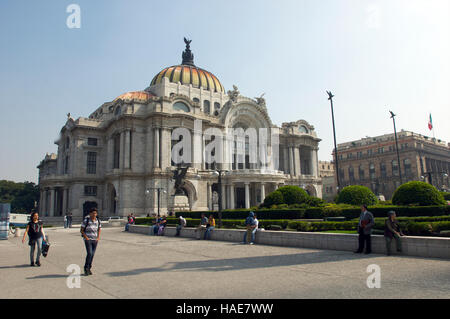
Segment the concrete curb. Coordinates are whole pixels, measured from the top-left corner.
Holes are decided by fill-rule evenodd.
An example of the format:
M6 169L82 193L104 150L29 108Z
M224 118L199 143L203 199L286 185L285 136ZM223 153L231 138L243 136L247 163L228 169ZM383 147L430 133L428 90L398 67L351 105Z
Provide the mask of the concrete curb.
M299 232L258 230L256 234L255 244L259 244L292 247L347 251L355 251L358 247L358 235L354 234L339 234L325 233ZM395 242L392 243L392 254L409 256L450 259L450 238L423 237L415 236L402 237L402 253L396 253ZM234 242L242 242L245 230L227 229L216 229L211 232L211 240L227 241ZM386 254L386 249L384 236L378 235L372 235L372 253ZM152 235L150 226L136 225L130 225L129 232L147 235ZM180 237L196 239L197 235L194 228L183 228L180 233ZM174 236L176 232L176 227L166 227L165 232L165 236Z

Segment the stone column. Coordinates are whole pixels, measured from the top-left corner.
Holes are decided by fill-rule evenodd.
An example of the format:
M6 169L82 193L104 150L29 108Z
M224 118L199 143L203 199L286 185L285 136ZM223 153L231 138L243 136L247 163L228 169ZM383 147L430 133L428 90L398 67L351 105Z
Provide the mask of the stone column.
M283 150L283 170L285 174L288 174L289 172L289 157L288 148L285 146L284 145L282 152Z
M163 128L161 132L161 139L160 143L161 147L161 155L160 153L161 159L161 168L165 170L166 168L171 166L171 151L170 147L171 143L171 132L169 128Z
M124 168L129 169L131 168L131 161L130 163L131 155L130 157L131 149L130 150L131 142L131 132L130 130L126 130L124 133Z
M250 195L249 182L245 182L244 185L245 183L245 207L246 209L250 208Z
M221 201L222 209L226 209L226 188L224 183L222 181L221 186Z
M212 183L208 182L207 185L207 201L209 210L213 211L212 191Z
M294 160L295 172L295 176L300 176L300 158L299 149L298 147L294 147L293 149L294 153Z
M111 171L113 168L114 152L113 154L114 142L113 138L109 138L107 142L107 152L106 167L105 171Z
M315 165L314 176L317 177L319 176L319 167L318 152L318 148L315 148L314 151L314 163Z
M202 133L203 132L194 130L193 132L192 139L191 151L192 161L192 167L199 169L203 168L202 167L202 158L203 160L202 151L203 148L202 143Z
M265 183L261 183L261 191L260 189L261 195L261 202L259 203L263 203L264 202L265 194Z
M289 147L289 172L291 176L293 176L295 175L294 166L294 155L293 148L291 147Z
M55 190L56 189L52 188L50 190L50 201L49 212L49 216L54 216L55 212Z
M155 127L153 137L154 137L154 141L153 146L154 144L153 151L154 156L153 161L153 167L156 168L160 168L160 129Z
M232 182L230 185L230 202L231 204L230 209L235 209L235 190L234 185Z
M63 194L62 209L63 216L67 214L67 191L69 191L65 188L62 189Z
M120 151L119 164L119 168L123 169L124 167L124 155L125 151L124 148L125 132L121 132L120 135Z
M154 156L155 151L154 146L154 130L150 128L147 129L146 142L146 155L145 153L146 162L145 171L150 173L154 165L154 160L155 154Z
M302 175L301 162L302 158L301 157L301 148L299 145L298 150L298 161L297 159L298 165L298 176L301 176Z

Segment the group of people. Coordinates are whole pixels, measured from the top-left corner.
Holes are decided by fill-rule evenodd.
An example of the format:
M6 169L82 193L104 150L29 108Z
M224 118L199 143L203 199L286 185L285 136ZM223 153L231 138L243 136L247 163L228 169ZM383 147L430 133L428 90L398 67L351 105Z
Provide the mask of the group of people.
M72 213L68 212L64 217L64 228L71 228L72 226Z
M101 232L101 223L97 216L97 209L93 208L82 222L80 231L83 238L87 254L84 267L85 275L92 275L92 264ZM30 266L41 266L40 259L42 252L42 246L43 240L47 240L42 221L39 220L39 216L37 212L33 211L22 240L23 244L28 234L30 249ZM354 253L361 253L370 254L372 250L371 243L371 237L372 229L375 224L374 216L368 210L366 205L361 205L361 212L358 225L359 243L358 248ZM394 211L389 211L387 220L385 222L385 228L384 235L387 255L391 255L391 244L394 239L396 242L396 247L398 252L402 252L401 236L404 236L401 230ZM243 244L248 244L253 245L255 242L255 236L258 229L259 222L255 213L251 211L245 222L246 230L243 240ZM202 238L206 240L211 239L211 233L215 226L215 220L212 214L207 218L202 212L200 224L196 229L198 239ZM164 230L167 225L167 221L166 217L161 217L157 219L152 231L154 235L164 235ZM182 228L186 226L186 219L180 215L175 236L179 236ZM132 213L128 218L127 226L135 223L135 218ZM36 250L36 259L34 257Z
M362 253L369 254L372 252L371 239L372 229L375 224L374 215L370 212L369 212L366 205L361 205L361 212L358 225L359 242L358 248L354 253ZM391 248L392 240L396 241L397 252L402 252L401 240L400 236L404 236L401 230L394 211L389 211L387 220L385 222L384 236L385 240L386 248L386 254L391 256Z
M208 219L204 213L202 213L200 223L198 227L197 227L195 231L197 234L197 239L201 240L202 236L204 240L210 240L211 238L211 233L212 231L215 227L215 220L213 215L211 214Z
M86 256L84 268L84 274L87 276L92 275L92 271L91 271L93 259L96 251L98 242L100 239L101 227L101 223L97 216L98 213L96 208L92 208L89 213L89 215L85 217L81 225L80 232L85 244L86 252ZM30 221L27 225L26 230L22 239L22 243L24 243L27 235L29 240L28 243L30 246L30 266L41 266L40 259L42 252L43 241L48 241L48 238L45 233L43 222L39 220L39 214L34 211L31 214ZM36 250L36 258L34 258Z
M166 217L158 217L160 218L156 219L155 224L153 227L153 235L162 236L164 235L164 231L166 226L167 226L167 221Z

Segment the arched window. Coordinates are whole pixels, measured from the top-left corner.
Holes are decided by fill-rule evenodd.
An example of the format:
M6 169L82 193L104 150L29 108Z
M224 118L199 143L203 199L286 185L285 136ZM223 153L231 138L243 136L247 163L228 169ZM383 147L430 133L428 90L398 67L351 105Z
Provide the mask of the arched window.
M114 115L119 115L121 112L121 108L119 105L115 110Z
M299 127L299 131L302 133L308 133L308 128L307 130L306 126L302 125Z
M177 102L173 104L173 109L177 111L191 112L190 111L190 109L185 103L181 102Z
M209 114L210 114L210 101L208 100L204 100L203 105L203 109L204 113Z
M197 98L193 98L193 100L194 102L198 103L201 101Z

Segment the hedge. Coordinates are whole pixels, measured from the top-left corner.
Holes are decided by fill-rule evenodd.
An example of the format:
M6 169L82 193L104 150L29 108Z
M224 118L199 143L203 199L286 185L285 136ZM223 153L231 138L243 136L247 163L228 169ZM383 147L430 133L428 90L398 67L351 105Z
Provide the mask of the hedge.
M256 213L259 220L272 219L322 219L326 217L338 217L342 216L351 219L359 217L361 213L360 207L332 205L324 207L316 207L301 209L262 209L253 211ZM450 205L442 206L400 206L378 205L376 206L369 206L368 209L375 217L387 217L387 213L391 210L395 211L398 217L437 216L450 215ZM249 210L226 210L222 212L222 219L245 219L249 214ZM218 217L218 211L211 212L177 212L176 217L180 216L199 219L203 213L207 216L212 214L217 221Z

